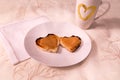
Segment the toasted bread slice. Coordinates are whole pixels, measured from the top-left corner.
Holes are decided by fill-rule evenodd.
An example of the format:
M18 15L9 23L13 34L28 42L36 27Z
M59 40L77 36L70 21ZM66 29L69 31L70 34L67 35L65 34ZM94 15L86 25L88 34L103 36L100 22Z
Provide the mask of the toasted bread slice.
M56 53L58 51L59 41L59 37L57 35L53 34L49 34L45 37L41 37L36 40L36 44L42 49L46 51Z
M76 51L77 48L78 50L78 46L79 47L81 43L81 39L77 36L73 36L69 37L61 37L60 40L60 44L69 51L72 52Z

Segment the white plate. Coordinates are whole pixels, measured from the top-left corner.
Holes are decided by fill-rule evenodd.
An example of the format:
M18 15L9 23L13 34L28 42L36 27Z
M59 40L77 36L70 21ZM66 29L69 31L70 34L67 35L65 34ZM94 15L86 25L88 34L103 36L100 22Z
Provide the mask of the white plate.
M29 55L36 60L45 64L49 66L58 67L63 67L73 65L78 63L85 59L88 55L91 49L91 41L87 34L82 30L78 27L68 23L57 23L49 22L47 23L41 24L35 27L29 31L25 38L24 45L25 43L25 48ZM59 36L68 36L68 37L72 35L79 36L81 38L82 42L81 46L73 53L71 53L64 48L60 47L58 53L56 54L47 52L40 49L37 47L35 42L37 38L41 37L45 37L47 34L51 34L49 33L55 34Z

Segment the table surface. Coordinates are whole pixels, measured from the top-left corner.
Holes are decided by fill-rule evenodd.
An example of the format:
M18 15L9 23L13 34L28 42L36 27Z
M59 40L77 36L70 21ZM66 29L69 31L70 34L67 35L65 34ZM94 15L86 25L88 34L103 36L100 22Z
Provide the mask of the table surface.
M12 65L9 60L5 50L3 47L3 43L1 41L0 44L0 80L120 80L120 35L119 37L120 31L120 0L107 0L111 3L111 7L108 13L95 22L90 29L84 31L90 36L90 37L92 41L92 49L90 54L87 59L80 63L76 65L68 67L62 68L57 68L49 67L38 62L32 59L29 59L21 63L16 65ZM75 4L75 0L63 0L65 1L59 0L0 0L0 25L4 25L12 22L24 20L22 19L31 19L35 17L43 16L47 16L50 20L54 21L58 21L69 22L75 24L74 21Z

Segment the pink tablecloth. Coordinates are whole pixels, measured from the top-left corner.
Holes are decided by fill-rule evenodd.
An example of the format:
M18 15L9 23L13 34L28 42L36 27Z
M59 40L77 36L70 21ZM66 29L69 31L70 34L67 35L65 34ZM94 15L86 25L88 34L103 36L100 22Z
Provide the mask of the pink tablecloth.
M92 41L92 46L93 44L92 50L90 54L87 59L80 63L76 65L68 67L62 68L52 68L45 65L43 65L36 61L32 59L27 60L21 63L14 66L11 64L9 59L4 48L3 49L3 44L4 43L0 42L0 80L120 80L120 36L119 38L120 30L120 9L119 11L120 5L119 6L120 1L118 0L107 0L111 3L111 7L108 13L93 24L91 29L85 30L86 33L91 37ZM55 21L70 22L74 24L76 24L74 22L75 0L63 0L65 1L59 0L9 0L1 0L0 3L0 24L3 25L11 22L18 21L25 19L41 16L47 16L50 20Z

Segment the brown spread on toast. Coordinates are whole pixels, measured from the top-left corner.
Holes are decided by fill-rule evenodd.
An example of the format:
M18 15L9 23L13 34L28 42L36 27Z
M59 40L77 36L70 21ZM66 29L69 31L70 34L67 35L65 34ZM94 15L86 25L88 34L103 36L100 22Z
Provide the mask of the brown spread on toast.
M45 37L41 37L36 40L36 44L41 48L47 51L52 52L57 52L59 43L59 37L57 35L53 34L49 34Z
M60 44L69 51L72 52L73 52L79 47L81 43L81 39L77 36L72 36L70 37L61 37L60 40Z
M42 49L46 51L52 52L55 53L58 51L59 44L60 45L65 48L69 51L72 52L76 51L79 47L81 43L81 41L80 37L76 36L72 35L74 36L68 37L58 37L57 35L53 34L49 34L45 37L41 37L37 39L36 40L36 44Z

